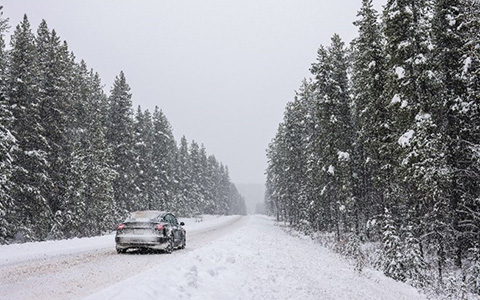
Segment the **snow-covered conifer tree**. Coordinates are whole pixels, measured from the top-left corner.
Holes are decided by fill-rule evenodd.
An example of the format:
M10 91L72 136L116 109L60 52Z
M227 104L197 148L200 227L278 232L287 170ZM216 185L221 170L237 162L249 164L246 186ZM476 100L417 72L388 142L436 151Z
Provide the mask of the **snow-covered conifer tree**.
M384 274L396 280L405 281L405 266L403 265L402 248L400 236L396 226L393 218L389 210L385 208L385 212L383 216L384 222L382 230L383 234L382 244L383 248L382 257L382 267Z
M113 85L109 99L108 127L107 136L109 146L112 150L113 160L113 169L116 171L117 175L113 183L116 206L119 212L123 215L133 210L136 205L133 201L135 192L134 185L134 160L135 162L133 147L134 143L133 124L133 116L130 88L122 71L116 78Z
M135 205L138 209L149 209L153 210L163 208L158 204L159 195L156 195L155 183L154 182L155 176L153 160L153 127L151 113L147 109L143 112L140 106L138 106L135 116L134 129L134 153L135 159L133 168L133 172Z
M8 19L3 19L3 13L1 5L0 8L0 244L6 243L8 239L12 238L11 234L13 230L13 221L11 217L14 207L11 193L13 186L11 178L14 168L14 163L13 150L16 146L16 141L10 130L13 120L12 114L8 100L8 92L7 88L8 76L7 64L8 64L4 37L8 27Z
M190 158L188 148L188 143L185 136L182 136L178 149L178 153L176 174L176 178L177 186L175 198L175 210L181 214L187 216L191 216L200 212L195 211L190 205L190 200L191 188L190 190L191 182L191 173Z
M384 40L378 20L378 14L373 7L371 0L363 0L361 10L357 13L358 20L353 23L358 27L358 37L352 41L352 89L354 105L353 107L355 140L354 147L355 151L352 158L355 165L354 194L356 201L356 206L362 220L361 224L365 226L367 221L374 216L382 213L384 202L384 192L388 183L386 179L390 176L381 171L384 164L379 152L388 134L387 123L388 125L386 106L382 98L386 78L384 46Z
M48 204L47 194L52 185L48 172L48 156L49 146L45 137L45 128L42 127L38 87L36 84L38 69L36 62L36 55L35 40L26 14L22 22L17 26L11 40L9 72L8 95L9 102L14 118L12 126L12 133L18 142L18 150L15 154L15 171L11 178L14 184L12 195L15 202L15 216L18 239L27 240L44 239L50 231L52 214Z
M171 209L175 208L174 198L177 193L176 189L178 185L177 174L175 174L177 163L177 149L176 142L173 135L171 126L164 113L156 106L152 116L153 128L153 135L152 156L154 171L153 169L155 182L154 187L154 194L159 198L155 200L159 206L165 209Z

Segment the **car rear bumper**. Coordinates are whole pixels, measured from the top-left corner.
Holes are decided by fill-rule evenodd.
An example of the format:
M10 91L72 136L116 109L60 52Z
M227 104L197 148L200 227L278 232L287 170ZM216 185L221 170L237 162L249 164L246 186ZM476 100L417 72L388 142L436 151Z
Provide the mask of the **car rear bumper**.
M125 250L131 248L145 248L162 250L168 247L169 243L168 242L168 238L161 236L151 236L121 235L115 237L115 240L117 249Z

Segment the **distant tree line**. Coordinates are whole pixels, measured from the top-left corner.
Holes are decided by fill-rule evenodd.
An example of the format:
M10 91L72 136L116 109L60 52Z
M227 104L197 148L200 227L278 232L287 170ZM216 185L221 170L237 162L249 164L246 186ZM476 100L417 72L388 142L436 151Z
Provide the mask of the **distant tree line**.
M88 69L84 61L77 63L66 42L62 42L54 30L50 31L45 21L41 22L35 35L32 31L27 16L15 29L7 49L4 38L8 28L8 19L0 17L0 244L14 241L30 241L98 235L109 230L130 211L143 209L170 210L181 216L190 216L196 214L246 214L244 201L230 180L228 168L206 153L205 147L192 141L189 145L184 136L178 146L167 118L158 107L152 112L139 108L133 113L130 89L122 71L116 78L109 96L105 95L98 73Z
M389 276L401 281L412 281L419 285L438 283L441 288L455 269L461 284L469 292L480 294L480 18L480 2L471 0L426 0L412 1L388 0L380 19L370 0L363 0L355 22L359 35L348 48L338 35L334 35L329 46L320 46L310 70L313 77L304 80L294 100L287 104L283 121L267 150L268 157L266 207L279 219L306 230L334 232L338 240L353 236L365 242L379 242L382 246L380 268Z

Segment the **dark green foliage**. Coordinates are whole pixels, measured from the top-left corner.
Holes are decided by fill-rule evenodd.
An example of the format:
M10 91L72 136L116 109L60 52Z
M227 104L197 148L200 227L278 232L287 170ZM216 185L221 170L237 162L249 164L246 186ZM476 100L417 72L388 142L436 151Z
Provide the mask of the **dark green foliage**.
M177 147L176 142L173 136L171 125L161 110L156 106L152 117L153 127L152 155L153 165L153 177L155 181L152 192L156 195L158 204L166 209L171 210L176 208L175 200L175 196L177 192L176 170L177 164Z
M105 95L99 75L88 68L84 61L77 63L73 54L68 49L66 42L62 43L54 30L50 31L45 21L41 22L35 35L26 16L16 28L11 38L11 48L6 50L4 37L8 26L8 19L3 19L0 6L0 244L12 242L91 236L108 232L132 210L153 209L173 211L182 216L207 213L224 214L246 214L244 201L230 180L227 169L212 156L208 157L204 146L193 142L189 145L184 137L178 150L168 119L157 106L153 113L139 107L134 116L129 85L123 72L116 78L109 97Z
M13 207L13 200L10 193L13 186L11 179L14 169L13 158L14 160L13 151L16 147L16 140L10 131L13 121L13 117L8 100L8 93L7 84L8 80L7 67L8 63L4 37L5 33L8 28L8 19L3 18L2 8L0 5L0 243L5 243L13 229L13 221L12 217Z
M384 196L383 192L388 184L388 161L381 155L382 148L385 144L385 137L388 132L388 119L386 106L382 98L386 77L386 59L385 59L383 38L378 20L378 13L373 9L371 0L364 0L362 7L358 14L359 19L354 24L358 27L359 35L352 43L352 86L353 100L352 119L355 136L353 159L355 174L353 184L354 193L358 200L356 204L360 219L364 216L364 220L358 220L358 226L365 226L365 221L376 215L383 214Z
M133 113L130 88L122 71L116 78L113 85L109 99L109 107L107 123L107 141L109 146L112 150L113 160L113 168L116 172L116 176L113 182L113 186L115 195L115 204L121 215L125 215L130 211L140 209L135 203L134 192L135 160L134 146L135 142L133 122Z
M48 154L50 150L46 137L46 133L42 123L40 92L36 85L39 68L36 61L37 55L34 36L31 30L27 15L16 28L11 40L11 49L9 53L9 64L8 97L13 116L11 131L17 140L18 146L15 156L16 167L11 179L14 183L11 193L15 208L14 217L17 238L23 240L43 239L47 237L52 216L52 212L49 207L47 194L52 186L52 182L48 172Z

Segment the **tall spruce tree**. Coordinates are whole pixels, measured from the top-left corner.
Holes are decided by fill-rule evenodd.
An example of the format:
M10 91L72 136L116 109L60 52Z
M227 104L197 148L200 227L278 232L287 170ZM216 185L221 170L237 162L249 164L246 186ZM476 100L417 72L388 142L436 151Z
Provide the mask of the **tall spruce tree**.
M175 196L177 192L176 189L178 186L177 174L175 173L177 161L177 149L176 142L173 135L172 128L164 113L156 106L152 117L153 127L153 150L152 157L154 168L155 190L155 194L158 198L158 205L164 209L172 209L176 208L174 201Z
M333 35L331 46L326 49L321 47L318 52L317 62L312 65L311 71L315 78L315 84L319 100L316 113L318 122L318 143L322 144L320 151L320 161L323 171L322 206L325 213L324 218L329 229L333 225L339 237L341 226L349 227L346 217L341 220L341 215L345 213L351 214L354 201L352 192L352 175L351 156L353 152L353 141L351 105L349 90L347 71L349 67L348 62L347 51L343 42L338 35Z
M306 210L303 214L306 214L306 219L315 231L320 228L321 219L320 217L322 209L320 199L322 195L322 187L318 182L322 173L321 167L318 162L320 161L319 153L319 149L322 145L317 143L318 139L317 137L318 121L316 117L316 111L319 99L315 98L315 88L312 82L304 79L300 88L296 95L296 101L298 101L303 115L299 121L303 129L302 139L303 147L301 151L302 153L304 168L303 180L301 184L301 195L305 202Z
M193 140L190 144L189 152L190 156L189 157L191 176L189 205L196 211L203 214L204 210L205 200L205 196L202 189L202 182L204 174L204 170L202 167L200 155L200 149L198 144Z
M462 48L461 69L461 78L466 83L467 93L457 105L451 108L458 114L458 118L462 125L460 132L457 137L460 142L462 150L461 156L457 158L459 167L457 171L461 183L458 187L460 191L460 201L458 207L460 236L457 243L463 256L465 256L467 248L472 247L480 238L480 191L477 184L480 180L480 38L478 33L480 29L480 4L478 1L466 0L461 7L463 16L459 25L465 34L465 42Z
M111 151L106 142L106 130L103 119L107 110L107 98L103 91L103 87L99 75L92 70L87 72L86 65L81 62L80 69L80 73L85 80L86 94L84 94L83 103L87 112L86 117L83 121L83 124L86 128L83 143L83 163L86 167L84 171L85 186L82 197L86 202L88 207L95 207L95 209L88 209L84 219L84 228L91 228L87 234L92 235L97 235L106 232L111 229L117 218L117 212L115 211L114 202L113 180L115 177L115 172L112 167L113 159Z
M188 143L185 136L182 136L179 146L177 161L176 179L177 185L175 199L175 203L174 210L180 214L188 216L191 216L198 213L194 207L190 206L191 192L191 180L192 182L191 170L190 157L188 147Z
M378 13L373 7L371 0L363 0L361 8L357 15L359 19L353 23L358 27L358 37L352 41L352 91L354 99L354 119L355 137L353 161L355 165L354 190L356 209L364 221L360 223L365 225L367 220L382 214L384 202L384 191L389 183L385 182L386 174L382 174L383 163L379 151L383 145L386 132L387 116L386 108L382 100L386 74L385 66L386 62L384 52L384 40L378 20Z
M48 165L47 171L52 182L52 185L48 192L47 197L49 206L53 213L57 212L68 193L67 190L69 186L69 178L68 174L72 177L70 166L72 152L69 133L70 129L68 125L71 120L68 113L72 111L71 101L72 97L70 85L74 62L70 58L66 44L61 44L59 38L54 31L50 32L46 23L43 19L37 30L36 43L36 61L38 72L35 81L38 86L38 97L40 117L40 124L44 129L46 141L48 142L49 148L47 159Z
M215 200L213 197L213 193L212 189L213 185L213 181L210 173L209 172L209 168L207 154L204 144L201 144L199 150L199 165L201 169L201 176L199 184L200 184L200 191L203 196L202 212L207 214L207 208L210 207L215 206Z
M48 191L52 185L48 172L48 156L50 149L45 136L45 129L42 125L41 118L39 95L36 83L38 68L36 61L36 55L35 40L26 14L22 22L17 26L11 39L10 62L9 70L8 97L14 118L12 126L12 132L18 142L18 149L15 162L16 166L12 179L14 186L12 193L16 209L14 213L16 222L17 238L21 240L27 240L44 239L50 231L52 214L48 204Z
M385 160L389 171L392 175L388 180L390 184L387 192L388 204L394 215L400 214L406 215L407 211L413 208L416 213L415 222L419 223L423 213L422 204L427 201L431 186L426 182L427 176L418 172L422 165L429 162L430 153L442 150L431 148L441 144L435 142L428 144L431 139L435 140L439 138L434 125L428 121L435 107L435 100L430 61L431 51L431 44L429 32L431 8L428 1L399 1L393 0L387 2L384 13L384 32L386 39L386 53L388 57L387 68L387 81L384 93L384 104L388 105L390 122L388 126L389 131L385 145L380 154ZM431 146L428 150L420 145L427 144ZM438 162L433 162L430 169L434 169Z
M135 158L134 165L134 170L133 174L134 178L135 200L140 210L141 209L160 209L157 202L158 196L154 187L154 181L153 148L153 126L150 112L147 110L143 112L139 105L135 116L134 131L135 136L134 151Z
M13 150L16 146L16 140L10 130L13 120L12 114L8 99L8 65L8 59L5 47L5 42L4 38L5 34L8 29L8 18L4 19L3 15L2 6L0 6L0 244L6 243L12 237L11 234L13 230L13 223L12 214L14 209L13 200L11 193L13 188L13 183L11 179L14 169L14 161Z
M107 140L112 150L113 162L113 168L117 174L113 182L113 186L115 197L115 205L118 212L123 215L134 209L142 209L134 203L135 196L134 183L134 162L135 160L133 148L134 143L133 124L133 116L130 88L122 71L116 78L113 85L109 99L108 125Z

